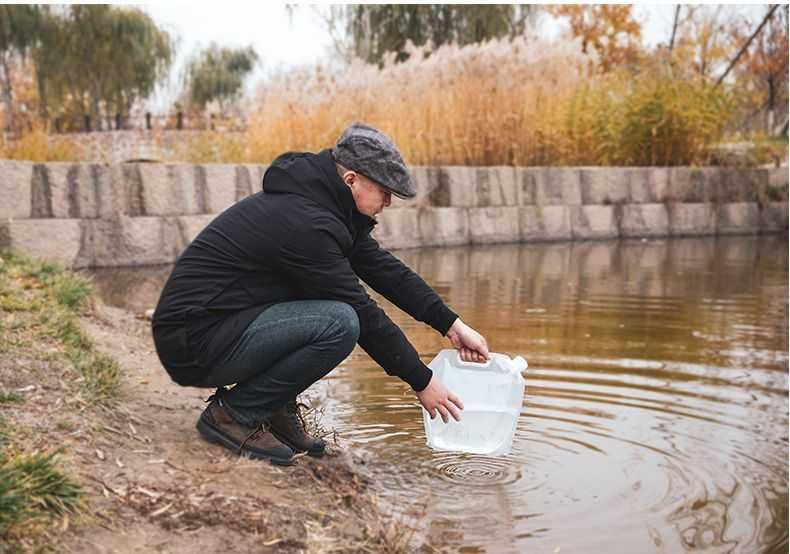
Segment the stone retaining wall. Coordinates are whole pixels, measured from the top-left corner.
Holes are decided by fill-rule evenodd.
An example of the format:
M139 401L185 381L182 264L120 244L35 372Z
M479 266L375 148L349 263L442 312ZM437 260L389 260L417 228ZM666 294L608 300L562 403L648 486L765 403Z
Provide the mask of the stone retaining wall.
M537 241L788 232L788 168L765 169L689 168L606 168L416 167L413 172L418 194L412 202L395 199L392 206L380 215L375 237L388 248ZM79 268L172 263L186 245L217 213L260 188L265 166L247 165L122 164L116 165L56 163L42 164L4 161L0 163L0 248L13 248Z

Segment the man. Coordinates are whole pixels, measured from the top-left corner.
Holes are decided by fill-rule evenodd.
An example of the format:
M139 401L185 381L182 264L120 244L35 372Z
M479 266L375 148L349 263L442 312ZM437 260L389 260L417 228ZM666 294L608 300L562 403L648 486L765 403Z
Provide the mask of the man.
M459 419L463 405L427 368L405 336L367 294L360 279L416 319L447 336L465 361L484 361L489 357L485 338L461 321L420 277L377 244L370 234L376 222L373 217L390 205L392 194L411 199L417 194L399 152L389 138L365 124L354 124L344 131L335 148L317 153L286 153L277 158L264 175L263 190L235 204L212 221L183 252L164 288L151 323L159 357L173 380L182 385L217 388L196 427L204 438L249 456L289 465L296 451L321 456L326 444L304 432L295 398L346 358L357 343L391 375L396 375L409 384L432 417Z

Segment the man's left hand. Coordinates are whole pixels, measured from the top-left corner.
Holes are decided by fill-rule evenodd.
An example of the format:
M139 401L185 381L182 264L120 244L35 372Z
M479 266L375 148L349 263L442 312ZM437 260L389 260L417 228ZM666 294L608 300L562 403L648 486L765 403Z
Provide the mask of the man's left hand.
M486 340L482 335L467 325L458 317L448 331L446 335L454 347L459 350L461 359L468 362L472 362L485 363L489 358L489 352Z

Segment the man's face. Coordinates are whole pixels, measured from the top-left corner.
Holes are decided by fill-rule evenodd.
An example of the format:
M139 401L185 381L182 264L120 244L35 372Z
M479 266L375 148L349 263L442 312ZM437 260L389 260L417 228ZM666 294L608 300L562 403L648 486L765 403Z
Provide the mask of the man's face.
M350 187L357 209L361 213L370 217L374 217L391 204L391 192L387 189L373 181L353 171L346 171L342 177L343 181Z

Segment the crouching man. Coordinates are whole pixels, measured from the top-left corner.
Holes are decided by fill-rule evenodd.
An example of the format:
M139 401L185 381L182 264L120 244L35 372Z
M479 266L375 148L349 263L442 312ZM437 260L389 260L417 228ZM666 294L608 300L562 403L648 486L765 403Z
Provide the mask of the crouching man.
M431 417L458 418L463 406L422 361L403 333L367 294L359 279L410 315L448 337L466 361L484 361L489 357L485 338L463 322L419 276L385 250L370 235L377 215L390 205L392 194L411 199L416 193L400 153L388 137L367 125L355 124L345 130L335 147L316 153L285 153L275 160L264 175L262 191L241 200L214 219L182 253L164 287L151 323L159 359L174 381L182 385L218 388L196 424L203 438L238 452L280 464L291 464L296 451L321 456L326 443L304 432L295 397L330 372L359 344L386 372L408 382Z

